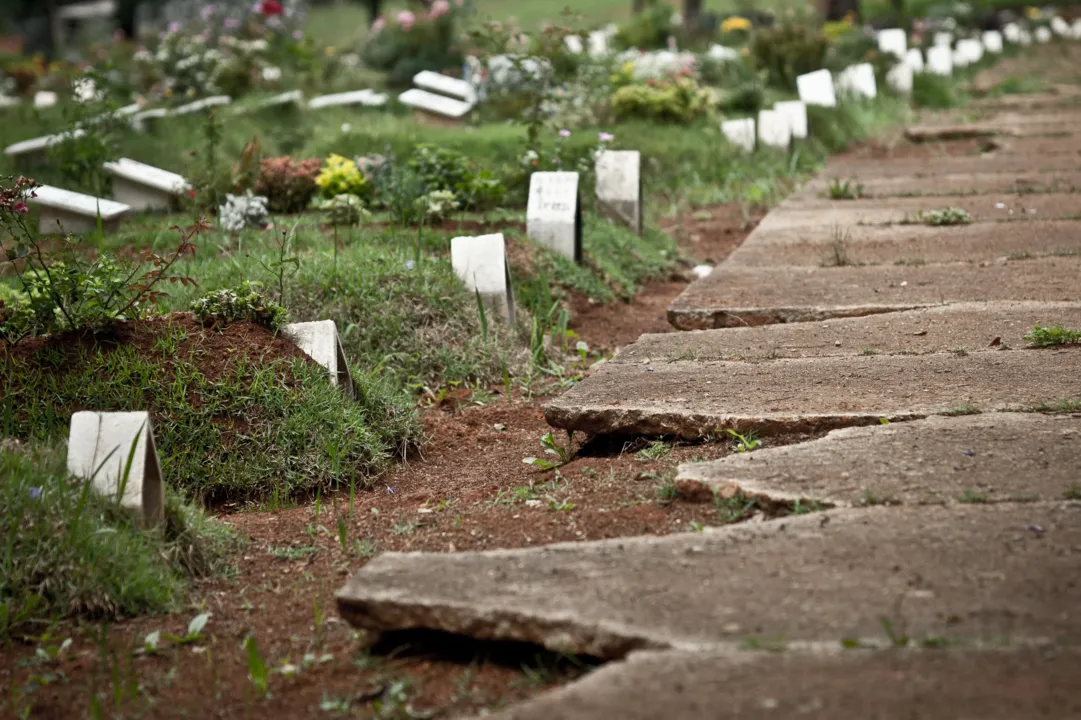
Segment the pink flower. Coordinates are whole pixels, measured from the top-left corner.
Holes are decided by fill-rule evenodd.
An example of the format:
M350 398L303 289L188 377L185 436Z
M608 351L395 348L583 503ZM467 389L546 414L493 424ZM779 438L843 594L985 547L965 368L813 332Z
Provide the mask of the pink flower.
M450 11L450 6L448 0L435 0L432 4L429 13L429 17L434 19L446 14Z
M384 28L386 23L385 19L380 15L373 23L371 29L372 33L379 33Z
M28 214L29 209L26 203L22 202L18 202L14 204L13 209L17 213L24 214Z
M562 129L558 132L560 136L565 138L571 136L571 132L567 129Z
M417 18L413 12L407 10L399 13L397 17L397 21L402 30L407 32L411 30Z
M614 135L606 132L599 132L599 142L610 142L614 140Z
M298 42L302 41L304 37L304 31L297 29L292 34L293 39Z
M167 29L168 33L174 33L178 32L181 28L181 23L174 21L168 24Z

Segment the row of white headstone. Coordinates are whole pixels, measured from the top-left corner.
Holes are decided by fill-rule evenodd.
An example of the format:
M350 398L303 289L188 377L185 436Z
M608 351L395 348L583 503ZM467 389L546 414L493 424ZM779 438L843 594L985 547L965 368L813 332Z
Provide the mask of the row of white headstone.
M73 414L70 421L67 466L70 475L88 481L96 493L116 501L120 506L134 513L148 526L164 521L164 479L154 437L150 416L148 412L111 412L81 411ZM291 340L316 363L327 369L331 383L339 388L348 399L356 398L353 384L334 320L289 324L281 330L282 336Z

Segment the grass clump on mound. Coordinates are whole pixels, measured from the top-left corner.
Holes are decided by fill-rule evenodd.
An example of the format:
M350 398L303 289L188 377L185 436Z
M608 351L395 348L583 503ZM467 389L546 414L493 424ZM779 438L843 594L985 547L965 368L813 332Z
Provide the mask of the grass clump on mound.
M185 313L151 320L117 323L104 333L77 332L26 341L0 354L0 385L6 389L0 402L0 435L21 439L48 440L66 436L72 412L79 410L122 411L149 410L167 482L210 503L292 497L344 482L363 481L368 473L384 467L397 450L413 442L419 434L409 398L374 373L355 377L357 401L349 400L331 383L325 370L311 362L294 344L251 322L233 323L221 329L205 328Z
M51 621L75 615L110 618L178 610L185 596L189 579L215 575L226 569L225 556L235 541L229 529L208 518L174 492L167 490L165 502L166 522L157 527L140 528L135 515L91 491L87 481L69 477L64 467L64 450L40 444L26 449L7 439L0 447L0 507L0 622L0 641Z

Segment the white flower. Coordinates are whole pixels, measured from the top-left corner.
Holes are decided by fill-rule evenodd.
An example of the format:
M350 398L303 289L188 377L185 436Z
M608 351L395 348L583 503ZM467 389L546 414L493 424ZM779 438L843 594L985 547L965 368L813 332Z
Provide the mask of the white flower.
M342 123L341 127L341 131L344 135L345 134L349 133L351 130L351 124L347 122L346 123Z
M264 81L269 82L276 82L282 78L282 72L280 68L273 66L264 67L261 74Z

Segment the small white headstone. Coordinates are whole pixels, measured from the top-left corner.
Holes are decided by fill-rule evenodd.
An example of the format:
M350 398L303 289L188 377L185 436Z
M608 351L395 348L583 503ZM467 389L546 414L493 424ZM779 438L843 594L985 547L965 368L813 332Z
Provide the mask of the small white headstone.
M1072 28L1072 34L1075 39L1081 39L1081 17L1073 21Z
M982 58L984 51L982 41L975 39L964 39L957 42L957 50L965 56L968 64L978 63Z
M907 50L907 36L904 29L896 28L880 30L877 36L878 44L880 51L884 53L892 53L899 59L903 58Z
M70 423L67 469L70 474L90 481L94 490L107 498L118 500L122 507L137 512L147 524L156 524L164 519L164 484L148 412L103 412L81 411L73 414Z
M1036 42L1041 43L1041 44L1051 42L1052 34L1049 28L1043 26L1036 28L1034 35ZM1025 44L1023 39L1021 44Z
M443 95L469 103L475 102L474 88L469 82L431 71L425 70L416 74L413 79L414 84L419 88Z
M953 51L948 47L932 47L927 50L927 71L934 74L942 76L948 76L952 75L953 67Z
M39 228L41 232L87 233L96 231L99 212L101 219L103 231L113 231L117 229L121 218L131 210L128 205L50 186L41 186L34 189L35 197L28 199L29 203L40 207Z
M1003 26L1002 33L1006 40L1012 43L1019 43L1021 39L1021 27L1015 23L1008 23Z
M1060 36L1069 36L1073 34L1068 23L1061 17L1056 15L1057 16L1052 17L1050 23L1050 29L1056 34Z
M349 368L340 341L335 322L330 320L288 324L281 329L281 335L291 340L314 361L329 370L331 383L339 387L348 398L354 398L354 388Z
M759 143L772 147L786 149L791 145L792 131L788 118L785 114L775 110L760 110L757 121L757 135Z
M569 52L576 54L580 54L584 52L584 47L581 38L577 35L567 35L564 39L564 43Z
M809 106L813 105L831 107L835 107L837 104L832 75L829 70L822 69L796 77L799 99Z
M914 81L914 73L912 67L905 62L901 62L892 67L887 73L886 80L888 86L896 93L900 95L906 96L912 93Z
M755 146L755 120L751 118L723 121L721 127L723 133L729 142L747 152L753 151Z
M1026 29L1021 28L1018 41L1021 46L1029 46L1032 44L1033 40L1032 34Z
M472 110L473 104L469 103L415 88L404 92L399 97L399 102L412 108L425 116L455 121L459 121Z
M12 97L4 94L0 94L0 108L12 107L20 104L20 100L16 97Z
M996 30L992 30L983 32L981 37L984 49L988 52L997 54L1003 52L1003 34Z
M581 211L579 199L579 176L577 172L536 172L531 175L527 212L527 234L535 242L576 261L581 262Z
M725 61L736 61L742 59L738 50L719 44L713 44L708 51L708 56L714 59Z
M162 169L126 158L122 158L115 162L106 162L102 167L113 176L112 188L114 200L128 205L136 211L153 210L168 210L174 207L177 199L189 186L182 176Z
M858 99L863 98L872 99L876 97L877 91L873 66L869 63L861 63L849 67L840 73L837 79L837 88L841 95L848 95Z
M608 36L606 32L602 30L590 32L587 39L589 56L596 58L605 56L609 53Z
M959 48L955 48L952 52L952 62L954 68L961 68L965 67L969 64L969 60L967 54Z
M599 155L596 162L596 196L606 214L626 225L637 234L642 233L642 216L640 158L640 151L619 151L606 150Z
M951 47L953 43L953 37L951 32L936 32L934 36L934 47Z
M479 294L485 306L495 308L499 315L513 325L515 314L509 265L506 258L505 241L502 233L472 237L456 237L451 239L451 256L453 269L469 290Z
M387 98L385 94L378 94L369 89L359 90L314 97L308 101L309 109L320 109L328 107L359 105L367 107L377 107L386 103Z
M910 67L913 73L923 72L925 66L924 64L923 51L919 48L911 48L906 53L904 57L904 64Z
M709 265L701 264L703 265L698 265L692 268L692 273L700 279L707 277L712 273L713 267Z
M795 101L782 101L775 103L774 110L784 115L787 119L791 132L793 138L802 139L807 137L808 133L808 124L806 104L802 101L797 100Z
M48 91L39 91L34 94L33 104L35 108L41 109L55 106L58 102L58 95L56 92Z

